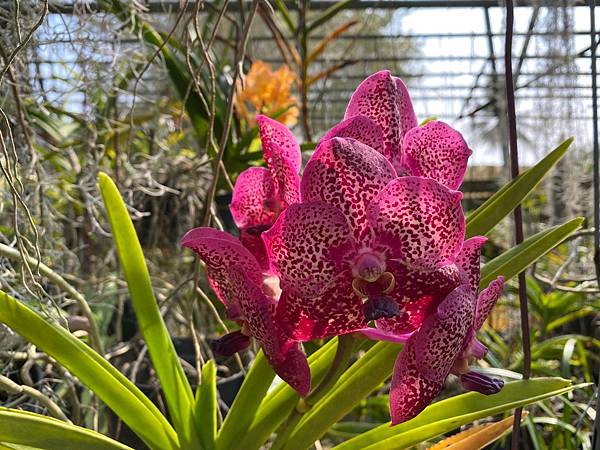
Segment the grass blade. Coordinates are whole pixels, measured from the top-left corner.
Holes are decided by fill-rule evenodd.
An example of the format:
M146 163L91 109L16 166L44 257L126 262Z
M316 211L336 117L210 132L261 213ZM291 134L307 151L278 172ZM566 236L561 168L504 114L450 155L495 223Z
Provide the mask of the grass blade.
M548 229L538 233L530 237L523 242L500 255L484 265L481 271L481 281L480 286L485 287L497 276L502 275L507 279L511 278L527 268L530 265L562 242L579 228L583 222L583 218L575 218L563 224Z

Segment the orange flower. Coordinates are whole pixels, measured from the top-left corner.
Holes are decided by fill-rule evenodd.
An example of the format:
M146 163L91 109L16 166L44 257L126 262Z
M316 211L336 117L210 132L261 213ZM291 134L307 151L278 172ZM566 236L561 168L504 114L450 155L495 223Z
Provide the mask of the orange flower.
M260 60L256 60L252 65L243 83L238 80L235 104L238 118L245 119L250 126L256 125L254 116L259 113L271 117L284 110L281 114L274 118L278 121L288 126L292 126L297 123L298 110L296 98L290 92L297 77L285 64L274 72L269 65Z

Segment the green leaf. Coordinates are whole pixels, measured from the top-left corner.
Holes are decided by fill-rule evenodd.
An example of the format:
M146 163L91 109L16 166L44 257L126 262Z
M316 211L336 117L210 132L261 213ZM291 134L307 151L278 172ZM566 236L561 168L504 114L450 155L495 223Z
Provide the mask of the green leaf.
M127 446L122 444L99 433L55 419L29 412L0 407L0 442L29 446L46 450L132 450Z
M466 230L466 236L467 238L477 235L485 235L490 231L519 204L524 200L527 196L540 182L543 178L550 170L564 155L573 141L573 138L569 138L561 144L534 166L523 172L516 178L503 187L472 213L468 216Z
M362 400L387 379L392 370L396 357L401 349L399 345L386 342L378 342L345 372L330 392L307 412L290 435L284 450L303 450L310 447L313 442L325 434L330 427L346 415Z
M289 11L283 0L274 0L274 5L276 9L280 12L291 34L294 35L296 34L296 27Z
M196 428L198 432L202 446L206 450L213 450L215 446L215 442L217 429L217 401L216 378L216 367L213 360L209 360L202 369L201 378L201 383L196 392L195 409L195 416Z
M170 414L183 446L193 445L198 439L193 427L193 407L194 401L192 391L184 372L157 304L143 253L136 232L125 205L115 184L105 173L99 173L99 186L105 206L120 262L123 270L138 323L163 390Z
M470 392L437 402L429 406L414 419L392 427L388 423L347 441L335 447L335 450L397 450L407 448L450 431L473 421L497 414L547 398L565 393L585 385L573 386L570 381L560 378L537 378L539 379L523 380L506 383L500 393L487 396L474 392Z
M240 444L239 448L246 449L258 449L269 437L285 419L291 412L300 398L297 392L286 383L280 383L277 387L272 390L265 398L260 405L256 414L243 439ZM337 337L330 340L308 358L311 372L311 383L316 386L323 377L333 361L337 346Z
M255 416L258 408L273 380L275 375L268 361L261 350L257 355L229 411L217 436L216 445L216 450L229 450L235 448L239 448L238 444L242 439Z
M481 288L486 287L492 280L501 275L508 279L516 275L527 268L531 264L562 242L580 227L584 218L575 218L561 225L555 226L531 236L523 242L500 255L484 265L481 271Z
M158 450L179 448L178 437L166 419L149 399L127 378L101 356L64 329L48 322L41 316L4 292L0 291L0 321L45 352L66 368L97 395L108 406L150 447Z
M325 10L322 14L318 15L312 22L307 25L306 30L307 34L324 24L330 20L341 11L348 6L359 0L343 0L335 3L331 6Z

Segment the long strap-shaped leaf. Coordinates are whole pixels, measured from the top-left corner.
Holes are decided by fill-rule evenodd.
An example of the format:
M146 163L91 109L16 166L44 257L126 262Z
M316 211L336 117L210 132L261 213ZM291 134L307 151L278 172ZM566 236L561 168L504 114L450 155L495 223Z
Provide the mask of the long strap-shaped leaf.
M161 384L172 420L180 438L183 447L197 448L198 437L193 426L193 409L194 401L192 391L179 360L168 331L159 310L142 250L136 232L125 205L115 184L105 173L99 173L99 186L105 206L120 262L126 279L133 307L153 364Z
M215 442L217 429L217 406L216 371L216 366L213 360L209 360L202 369L200 386L198 388L196 393L195 410L196 427L204 450L213 450L215 446Z
M481 272L481 287L484 288L497 276L502 275L507 279L511 278L527 268L530 265L562 242L579 228L583 222L583 218L577 218L538 233L530 237L520 244L512 248L484 265Z
M440 435L478 419L497 414L550 397L563 394L584 385L573 386L570 381L560 378L538 378L536 379L515 381L507 383L500 393L487 396L475 392L471 392L456 396L434 403L426 408L420 415L411 420L392 427L387 424L378 427L349 440L336 447L335 450L372 450L403 449Z
M468 217L466 229L466 234L467 238L477 235L486 235L505 217L519 204L523 201L532 190L538 185L543 178L565 154L572 142L574 138L569 138L552 151L534 166L523 172L516 178L507 184L492 196L472 213Z
M296 405L299 399L298 393L286 383L280 383L276 388L272 390L262 402L257 413L240 443L239 448L247 450L258 449L287 417ZM311 381L315 386L319 383L332 363L336 350L337 338L333 338L308 358L311 372Z
M64 329L50 323L41 316L4 292L0 291L0 321L48 354L75 375L80 381L94 392L150 447L158 450L179 448L177 435L166 419L141 391L105 359Z
M319 437L326 433L327 429L352 410L358 402L369 394L387 379L392 370L396 356L401 348L399 345L386 342L379 342L374 346L347 371L342 376L328 395L309 410L291 434L284 450L306 449Z
M99 433L44 416L24 411L5 408L0 408L0 442L11 444L23 445L48 450L132 450L127 446L122 444Z

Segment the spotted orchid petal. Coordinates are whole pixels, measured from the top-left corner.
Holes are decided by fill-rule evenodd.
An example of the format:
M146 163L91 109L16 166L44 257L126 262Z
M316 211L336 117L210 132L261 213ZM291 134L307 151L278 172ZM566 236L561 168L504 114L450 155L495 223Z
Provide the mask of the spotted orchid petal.
M321 141L329 140L335 137L348 138L354 139L376 150L380 153L384 154L384 142L383 133L380 126L368 117L361 115L357 115L348 118L335 126L325 134Z
M431 179L416 177L401 177L390 182L370 204L367 213L369 222L379 241L391 248L393 256L408 265L415 267L433 269L452 263L461 249L464 238L465 221L460 201L463 195L459 192L451 190Z
M272 366L278 375L295 389L303 396L307 395L310 389L310 371L305 355L300 348L298 343L291 340L285 336L275 320L275 310L277 302L264 294L263 290L252 280L249 273L243 267L235 266L229 269L230 282L238 294L240 308L245 320L248 333L259 342Z
M390 71L385 70L376 73L365 79L357 88L351 98L346 110L345 119L359 115L363 115L371 119L381 127L384 137L384 154L398 170L400 166L402 140L406 132L417 125L417 121L409 94L403 82L398 78L392 76Z
M459 132L443 122L437 121L432 121L422 126L412 128L404 137L402 151L402 164L412 175L432 178L451 189L458 189L462 182L466 171L468 159L472 152Z
M476 316L474 326L474 330L479 330L482 326L492 310L500 296L501 296L504 284L504 277L499 276L488 285L485 289L481 291L477 300L477 305Z
M180 245L191 249L206 263L206 272L208 280L216 294L226 307L230 318L235 319L239 318L241 314L239 302L240 294L237 286L232 284L229 271L232 266L240 267L249 274L249 278L259 286L262 282L262 271L256 258L235 238L227 233L206 227L191 229L181 240Z
M308 202L324 202L337 208L344 214L352 228L355 237L359 238L363 233L367 225L366 214L366 207L377 194L392 180L396 178L396 173L392 166L380 153L360 142L352 139L338 138L334 138L321 142L305 168L301 183L301 189L303 201Z
M270 270L267 252L261 236L263 232L269 228L269 226L261 226L257 227L244 228L240 229L240 234L239 239L243 246L247 248L252 253L259 263L261 268L265 272L269 272Z
M277 216L278 203L276 196L275 185L268 169L260 167L252 167L241 172L236 181L233 191L230 209L236 226L241 229L271 225Z
M436 312L428 317L421 328L410 337L404 349L399 356L395 365L390 393L390 406L392 426L415 417L439 394L456 358L462 349L468 333L472 326L475 312L475 300L470 285L461 285L449 294L439 306Z
M345 334L359 330L366 326L363 309L363 302L352 289L352 277L350 271L344 271L339 274L329 283L329 287L318 296L314 297L301 297L288 291L284 290L279 300L277 310L277 318L284 328L285 333L292 338L303 342L338 335Z
M402 79L398 77L392 76L394 82L398 93L398 110L400 117L400 138L403 139L407 132L413 128L418 124L412 101L406 85Z
M260 137L262 143L264 156L269 171L273 180L279 203L280 209L284 209L291 204L300 202L299 187L300 179L298 173L301 166L301 155L300 148L295 138L289 129L284 125L274 120L262 115L256 116Z
M386 333L401 335L413 332L421 327L425 318L434 313L442 301L459 285L461 280L460 269L453 264L433 270L423 270L407 266L398 261L388 261L387 270L393 274L396 282L394 290L389 294L399 305L401 313L393 318L381 319L376 322L377 328Z
M283 212L272 227L262 235L267 250L272 272L279 275L281 289L302 297L315 297L321 294L332 282L335 277L344 267L345 256L351 252L355 245L347 220L340 210L328 204L321 203L305 203L292 205Z
M257 115L256 120L259 130L260 138L265 156L268 164L270 157L275 154L289 161L296 172L299 172L302 160L300 147L293 133L283 124L275 120L263 115Z
M465 273L470 284L476 293L479 290L480 276L480 258L482 246L487 242L487 238L482 236L475 236L465 241L459 254L456 259L456 263Z

